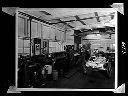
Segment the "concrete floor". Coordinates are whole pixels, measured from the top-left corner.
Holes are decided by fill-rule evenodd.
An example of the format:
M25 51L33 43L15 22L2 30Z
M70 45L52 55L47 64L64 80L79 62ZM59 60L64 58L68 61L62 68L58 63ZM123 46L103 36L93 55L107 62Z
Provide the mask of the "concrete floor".
M112 67L112 75L110 79L107 79L105 76L104 72L100 71L102 72L91 72L86 75L85 75L81 72L80 72L78 67L76 67L74 68L68 73L72 75L70 75L66 77L62 77L57 80L58 81L54 81L52 80L47 82L46 87L47 88L75 88L76 90L76 88L80 89L78 88L83 89L114 89L115 73L114 75L115 71L114 67Z

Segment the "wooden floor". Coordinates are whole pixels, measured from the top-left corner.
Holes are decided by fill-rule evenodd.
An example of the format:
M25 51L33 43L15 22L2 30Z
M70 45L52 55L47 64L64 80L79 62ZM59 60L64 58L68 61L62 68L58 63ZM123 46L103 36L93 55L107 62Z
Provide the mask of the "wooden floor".
M112 67L112 75L110 79L108 79L106 78L104 73L102 71L100 72L90 72L90 73L86 75L84 74L80 71L79 72L79 68L76 67L72 69L67 76L59 78L57 81L53 81L53 80L47 82L45 87L48 88L71 88L80 89L78 88L83 89L95 89L93 88L98 89L114 89L115 73L114 75L115 71L114 67Z

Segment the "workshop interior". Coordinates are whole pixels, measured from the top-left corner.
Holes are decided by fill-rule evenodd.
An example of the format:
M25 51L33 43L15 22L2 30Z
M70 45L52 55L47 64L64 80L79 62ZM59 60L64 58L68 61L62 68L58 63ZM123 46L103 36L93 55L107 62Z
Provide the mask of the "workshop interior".
M93 8L42 8L38 10L34 9L27 10L22 8L17 11L16 19L17 25L16 24L17 31L16 29L17 46L16 44L17 64L17 88L53 88L76 89L115 89L115 52L116 36L115 32L116 28L116 12L111 8L99 8L101 9Z

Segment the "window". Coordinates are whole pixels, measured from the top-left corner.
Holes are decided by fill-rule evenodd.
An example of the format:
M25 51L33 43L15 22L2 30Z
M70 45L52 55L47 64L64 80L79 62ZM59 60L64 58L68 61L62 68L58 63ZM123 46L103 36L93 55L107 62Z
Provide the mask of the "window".
M36 38L37 36L37 35L38 29L37 31L38 27L37 24L39 23L32 21L31 24L31 34L32 38Z
M28 29L28 20L26 18L22 17L18 17L18 36L21 37L28 36L29 35L28 32L29 32Z
M20 17L18 17L18 35L19 37L23 37L24 36L25 28L25 19Z

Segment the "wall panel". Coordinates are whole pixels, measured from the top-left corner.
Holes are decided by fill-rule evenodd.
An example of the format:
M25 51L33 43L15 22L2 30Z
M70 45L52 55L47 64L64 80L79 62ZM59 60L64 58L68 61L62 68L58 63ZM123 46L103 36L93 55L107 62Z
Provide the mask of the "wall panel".
M43 34L43 39L48 39L49 37L49 27L47 26L43 26L43 30L42 28Z
M55 40L55 30L56 32L55 28L49 27L49 39L51 40Z
M85 45L89 42L91 43L91 50L95 49L95 48L98 48L100 51L103 51L106 52L107 49L107 47L111 47L115 43L115 34L114 34L111 36L111 39L109 39L107 35L105 36L105 35L101 35L101 37L100 38L98 37L98 38L95 37L93 36L93 38L92 37L87 39L94 39L95 38L95 39L99 39L99 40L82 40L82 44ZM85 37L86 38L86 37ZM101 39L100 39L101 38Z
M38 32L37 33L37 37L41 38L41 32L42 28L40 27L42 27L41 23L38 23L38 30L37 28Z
M74 36L70 36L73 35L74 33L74 31L72 30L67 30L66 33L66 45L74 45Z
M33 38L37 38L38 36L37 37L38 31L38 25L37 27L38 23L33 21L31 23L31 37Z

